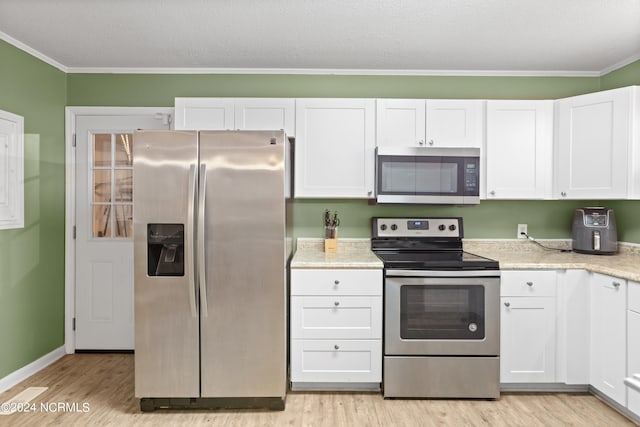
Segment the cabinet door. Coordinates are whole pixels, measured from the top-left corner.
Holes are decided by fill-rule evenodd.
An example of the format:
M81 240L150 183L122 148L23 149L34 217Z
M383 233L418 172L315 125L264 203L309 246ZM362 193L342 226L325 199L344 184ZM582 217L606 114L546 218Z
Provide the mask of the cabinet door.
M334 383L359 382L380 382L382 370L382 345L380 340L291 340L291 382L330 382Z
M359 296L334 296L330 297L318 296L292 296L291 301L291 339L382 339L382 296L373 297Z
M234 99L230 98L175 98L175 112L174 130L225 130L234 129Z
M488 199L542 199L551 197L552 172L553 112L553 101L487 101L487 135L485 156L486 160L486 190Z
M556 378L557 382L569 384L586 385L590 383L590 295L589 288L591 274L584 270L571 270L557 271L557 299L558 303L557 336L557 343Z
M626 406L626 391L624 383L626 368L626 284L624 280L600 274L594 273L591 279L592 294L591 305L591 343L590 347L591 359L590 371L591 385L621 405Z
M371 198L374 194L375 105L375 100L369 99L296 99L296 120L295 181L294 189L296 197L321 198Z
M376 145L387 147L402 147L425 146L425 100L415 99L378 99L376 102Z
M630 141L630 127L631 88L622 88L563 99L558 101L558 141L555 166L555 193L556 198L581 199L618 199L627 197L628 152Z
M501 297L501 321L500 382L505 383L512 383L555 382L555 344L556 340L555 325L555 297Z
M640 312L636 312L629 310L627 314L628 320L627 343L627 360L628 366L627 373L627 377L633 380L635 387L628 386L628 408L638 416L640 416L640 391L637 387L640 382Z
M240 98L235 100L235 128L242 130L277 130L284 129L287 136L295 136L295 100L284 98Z
M426 100L426 134L427 146L444 147L482 147L484 128L484 101L476 100Z

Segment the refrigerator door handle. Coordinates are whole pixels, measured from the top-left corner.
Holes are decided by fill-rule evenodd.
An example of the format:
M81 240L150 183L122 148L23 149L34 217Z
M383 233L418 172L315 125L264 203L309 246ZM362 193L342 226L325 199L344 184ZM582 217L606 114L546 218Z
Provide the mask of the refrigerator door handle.
M203 317L208 317L207 292L205 254L205 214L206 192L206 185L207 181L206 168L206 164L201 164L200 169L200 176L198 204L198 237L197 241L198 251L198 261L199 279L200 297Z
M194 255L193 251L194 247L192 243L194 235L194 220L196 184L196 173L197 169L195 164L191 164L189 174L188 202L187 215L187 228L186 233L187 237L186 242L192 242L187 244L185 250L190 252L188 256L186 256L188 273L189 296L191 313L193 317L197 317L196 299L197 297L196 293L195 274Z

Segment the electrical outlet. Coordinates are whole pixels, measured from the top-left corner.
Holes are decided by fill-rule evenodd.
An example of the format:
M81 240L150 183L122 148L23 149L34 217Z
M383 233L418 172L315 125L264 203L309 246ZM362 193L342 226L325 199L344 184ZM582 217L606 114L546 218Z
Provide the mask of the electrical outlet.
M517 227L517 238L520 239L524 239L528 238L526 236L521 233L523 233L527 234L528 233L527 228L527 224L518 224Z

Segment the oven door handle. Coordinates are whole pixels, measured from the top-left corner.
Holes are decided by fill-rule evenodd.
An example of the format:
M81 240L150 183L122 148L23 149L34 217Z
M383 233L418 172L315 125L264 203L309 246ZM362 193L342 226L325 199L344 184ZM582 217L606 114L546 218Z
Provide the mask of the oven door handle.
M385 277L500 277L500 270L403 270L392 269L388 270L385 270Z

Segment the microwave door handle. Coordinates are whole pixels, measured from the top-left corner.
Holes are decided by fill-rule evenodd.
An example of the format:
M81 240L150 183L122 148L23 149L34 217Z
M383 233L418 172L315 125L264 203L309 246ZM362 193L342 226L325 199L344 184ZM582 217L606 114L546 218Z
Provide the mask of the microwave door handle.
M197 317L196 299L197 299L195 279L194 251L193 238L195 237L194 226L195 219L194 217L196 190L196 164L190 164L188 187L187 226L185 251L188 253L186 257L187 262L188 280L190 309L193 317Z
M200 176L198 204L198 240L197 238L198 256L199 284L202 313L204 317L208 317L207 289L206 274L206 260L205 251L206 247L205 242L205 220L206 188L207 178L206 169L206 165L202 164L200 167Z

